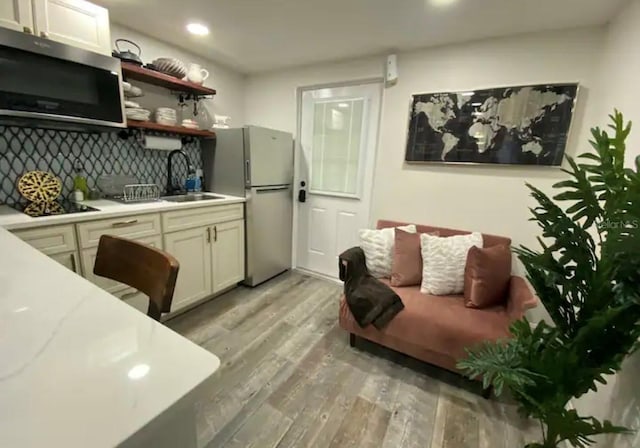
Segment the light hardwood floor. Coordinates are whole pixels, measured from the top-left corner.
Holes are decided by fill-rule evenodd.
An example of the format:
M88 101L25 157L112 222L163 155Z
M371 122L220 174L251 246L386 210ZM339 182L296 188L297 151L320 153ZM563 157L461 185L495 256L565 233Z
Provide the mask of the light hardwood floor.
M254 289L241 287L168 322L168 326L221 358L221 365L211 389L198 405L198 447L279 448L289 447L480 448L518 448L537 437L537 427L519 418L514 404L503 401L482 399L479 386L450 373L359 339L356 348L349 347L348 336L337 324L340 285L293 272L284 274Z

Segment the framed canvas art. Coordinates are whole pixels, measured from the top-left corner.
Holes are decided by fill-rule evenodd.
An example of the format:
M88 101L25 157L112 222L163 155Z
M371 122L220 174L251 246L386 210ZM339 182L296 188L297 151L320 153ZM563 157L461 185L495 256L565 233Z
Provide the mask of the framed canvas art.
M413 95L410 107L409 124L405 160L409 163L442 163L558 166L562 163L569 135L579 88L578 83L570 84L550 84L494 88L470 91L419 94Z

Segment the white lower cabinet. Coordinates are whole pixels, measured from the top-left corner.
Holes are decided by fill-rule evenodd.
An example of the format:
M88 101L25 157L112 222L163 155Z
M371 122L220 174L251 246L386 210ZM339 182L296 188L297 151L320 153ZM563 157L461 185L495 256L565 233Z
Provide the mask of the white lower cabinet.
M171 308L172 312L198 301L212 294L211 261L210 236L211 230L208 226L166 234L164 236L164 250L175 257L180 265Z
M244 241L244 220L238 220L229 222L164 234L164 250L175 257L180 264L180 268L172 305L171 312L176 311L200 300L224 290L243 280L245 276Z
M76 252L68 252L70 253L65 253L53 255L49 256L51 258L67 268L72 271L78 274L82 275L78 261L78 257Z
M145 314L147 314L149 302L149 298L145 294L131 288L130 288L115 294L119 298L124 302L130 306Z
M179 311L192 304L219 293L234 286L245 278L245 228L243 204L233 204L137 215L83 222L75 225L71 224L14 231L16 235L32 246L73 271L142 312L146 314L149 300L147 296L124 284L94 275L93 271L100 237L104 235L114 235L140 242L161 249L175 257L180 265L171 308L171 312Z
M244 221L239 220L226 223L220 224L214 226L214 241L212 247L213 273L213 294L235 285L245 278Z

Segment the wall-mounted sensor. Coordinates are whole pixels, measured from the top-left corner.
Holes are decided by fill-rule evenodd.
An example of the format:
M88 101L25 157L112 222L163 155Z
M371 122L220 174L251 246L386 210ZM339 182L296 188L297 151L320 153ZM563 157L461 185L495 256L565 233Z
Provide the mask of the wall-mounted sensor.
M398 72L397 59L397 55L393 54L387 57L386 83L387 86L391 86L396 84L398 80Z

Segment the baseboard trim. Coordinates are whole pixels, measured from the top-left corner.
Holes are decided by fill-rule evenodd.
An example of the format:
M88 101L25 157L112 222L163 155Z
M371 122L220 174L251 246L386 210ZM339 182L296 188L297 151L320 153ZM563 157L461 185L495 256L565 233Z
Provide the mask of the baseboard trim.
M317 278L324 280L330 281L337 284L342 284L342 281L341 281L337 278L329 276L319 273L312 271L307 270L302 268L297 267L293 269L293 271L298 272L302 274Z

